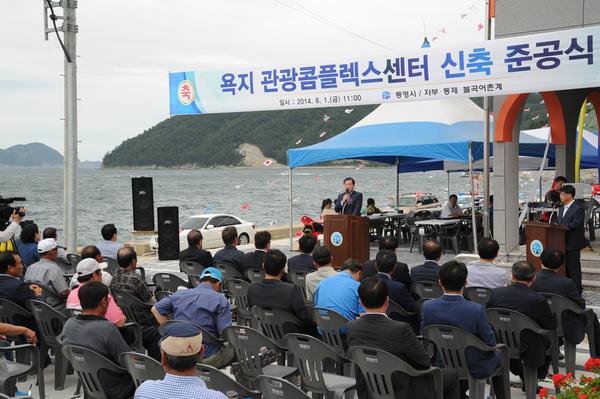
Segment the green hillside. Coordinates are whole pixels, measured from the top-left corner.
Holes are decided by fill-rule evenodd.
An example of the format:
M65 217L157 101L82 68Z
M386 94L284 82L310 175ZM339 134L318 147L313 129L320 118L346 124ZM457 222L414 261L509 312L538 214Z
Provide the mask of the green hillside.
M125 141L104 156L103 163L104 167L139 167L146 166L175 167L189 165L204 167L224 165L238 165L243 158L236 149L243 143L253 144L259 147L266 156L283 164L287 162L286 151L291 148L304 147L321 141L343 132L375 109L375 105L364 106L275 111L179 116L170 118L145 131L141 134ZM521 129L532 129L541 127L548 123L547 112L539 94L532 94L525 104ZM598 129L593 108L586 117L586 129L592 131ZM478 98L473 101L480 105L482 101ZM345 109L352 109L352 113L346 113ZM325 114L330 118L325 121ZM323 132L327 133L320 137Z

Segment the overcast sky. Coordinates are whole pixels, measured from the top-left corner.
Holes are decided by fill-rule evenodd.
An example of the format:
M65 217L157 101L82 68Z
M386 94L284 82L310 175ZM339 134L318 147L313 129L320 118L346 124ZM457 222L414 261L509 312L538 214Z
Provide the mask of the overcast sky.
M326 61L342 57L385 53L392 50L420 47L423 39L424 25L432 46L445 46L483 39L483 32L478 26L484 19L484 0L373 0L367 1L345 0L80 0L77 12L78 42L79 152L80 160L100 160L104 154L126 139L137 135L168 117L168 72L253 64L279 64L301 60ZM43 40L42 0L21 0L4 4L0 35L0 129L4 148L19 143L42 142L63 153L63 57L55 35L47 42Z

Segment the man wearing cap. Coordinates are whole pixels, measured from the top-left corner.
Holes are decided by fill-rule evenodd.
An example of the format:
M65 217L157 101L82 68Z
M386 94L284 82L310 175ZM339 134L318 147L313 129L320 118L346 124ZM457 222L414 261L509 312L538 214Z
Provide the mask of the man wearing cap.
M100 282L94 281L82 285L78 293L82 311L80 315L68 319L63 327L62 336L64 344L85 347L103 356L119 366L121 353L131 351L116 326L105 319L110 300L108 287ZM99 381L108 397L112 399L121 399L130 398L134 395L135 386L130 375L125 371L121 374L108 373L100 370L98 374Z
M135 393L134 399L161 399L165 398L178 399L200 398L205 399L227 399L223 393L208 389L204 381L197 376L196 364L201 361L204 350L202 343L202 331L191 324L183 323L169 325L165 329L164 336L161 342L161 363L166 373L164 380L147 380L139 386Z
M38 252L40 255L40 260L27 268L24 278L25 282L43 284L56 293L59 298L52 296L46 296L46 303L59 311L65 310L66 299L70 291L66 282L63 270L59 267L55 261L58 256L57 242L51 238L42 240L38 244Z
M152 307L152 312L159 323L163 324L170 318L174 320L182 320L192 322L200 326L213 335L219 336L224 329L232 323L231 316L230 304L221 292L223 276L218 268L210 267L201 272L199 285L192 289L178 291L171 296L165 298ZM227 343L221 344L207 341L205 357L202 363L219 368L225 367L234 360L235 354L232 347Z
M101 270L102 279L101 280L105 285L109 286L113 276L104 269L109 266L105 263L100 251L96 246L92 245L88 245L83 248L81 252L81 259L93 258L99 263L105 266ZM79 284L78 280L78 276L76 272L72 278L69 284L69 288L72 289ZM59 251L59 258L60 256L60 249Z

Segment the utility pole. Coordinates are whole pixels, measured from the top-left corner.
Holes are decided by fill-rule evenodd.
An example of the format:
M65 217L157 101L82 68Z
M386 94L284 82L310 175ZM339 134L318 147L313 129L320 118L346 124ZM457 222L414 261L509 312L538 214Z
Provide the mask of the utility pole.
M66 245L69 251L75 253L77 249L77 130L77 81L76 50L76 36L78 29L76 22L76 11L78 4L78 0L62 0L58 1L42 0L44 15L44 36L47 41L49 33L55 33L63 51L65 60L64 65L64 177L64 222L63 226ZM54 13L58 8L62 8L63 15L59 16ZM64 44L61 38L59 32L63 32ZM57 21L62 21L62 25L57 26Z
M484 236L490 236L494 233L490 229L489 201L490 195L490 169L491 167L490 160L490 97L484 96L483 100L484 118L484 129L483 152L484 150L483 167L484 186L483 195L483 226ZM491 40L492 18L495 17L495 0L486 0L485 25L485 40Z

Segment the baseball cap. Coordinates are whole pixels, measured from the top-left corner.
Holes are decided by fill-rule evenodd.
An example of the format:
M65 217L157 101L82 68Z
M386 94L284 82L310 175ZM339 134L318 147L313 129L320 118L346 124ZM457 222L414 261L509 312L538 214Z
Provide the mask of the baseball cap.
M204 269L200 275L200 280L201 280L206 277L210 277L219 281L220 282L222 282L222 274L220 270L216 268L212 267L207 267L209 268Z
M38 242L38 253L45 253L53 249L57 248L57 244L55 240L51 238L47 238L42 240Z
M202 333L201 329L191 323L185 322L168 322L163 331L162 330L163 336L160 345L161 350L167 354L173 356L191 356L200 352L202 345Z
M100 269L105 269L108 265L105 263L98 263L95 259L91 258L82 259L77 265L76 270L77 274L81 276L91 274Z

